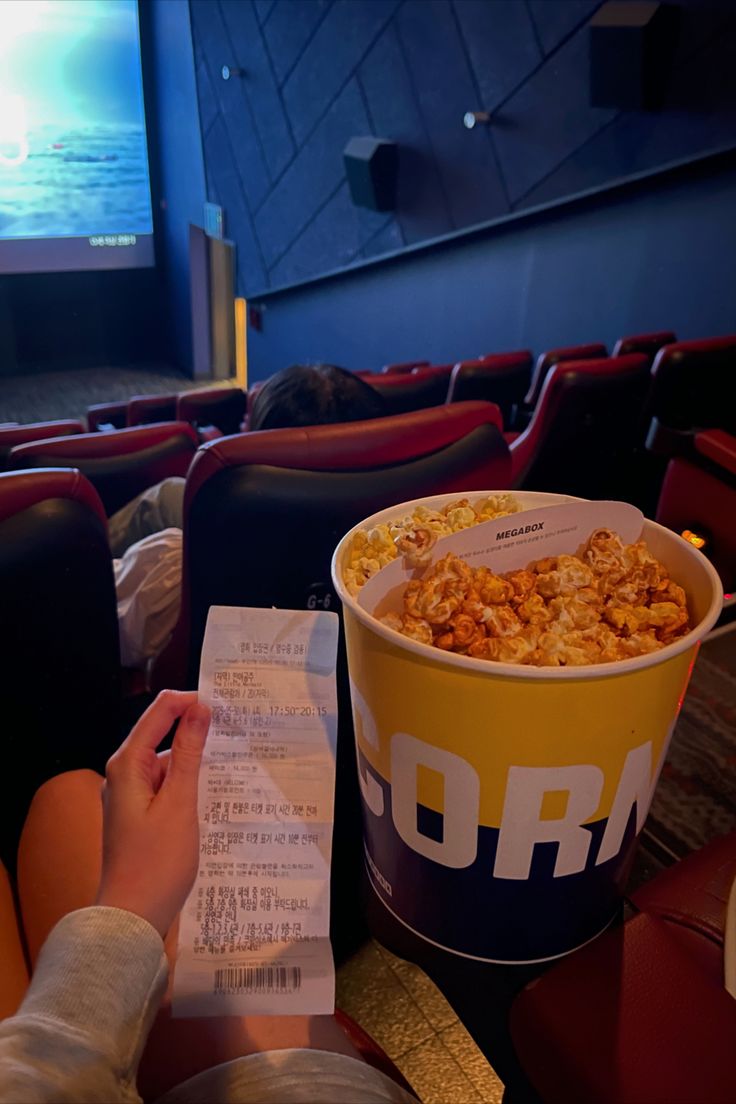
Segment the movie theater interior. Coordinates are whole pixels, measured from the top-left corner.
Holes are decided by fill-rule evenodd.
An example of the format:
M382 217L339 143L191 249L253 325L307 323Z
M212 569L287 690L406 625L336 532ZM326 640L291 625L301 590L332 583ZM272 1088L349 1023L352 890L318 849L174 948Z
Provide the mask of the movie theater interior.
M0 683L5 721L0 789L0 1104L42 1100L235 1104L732 1104L736 1099L736 3L732 0L0 0Z

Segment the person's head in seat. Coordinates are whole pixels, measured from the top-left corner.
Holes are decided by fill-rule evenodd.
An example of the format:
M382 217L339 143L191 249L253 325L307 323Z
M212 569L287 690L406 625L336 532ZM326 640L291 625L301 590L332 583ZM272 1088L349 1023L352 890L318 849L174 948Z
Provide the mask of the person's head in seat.
M386 413L384 398L367 383L350 372L331 364L295 365L282 370L266 381L255 396L248 424L249 430L260 430L309 426L357 421L381 417Z

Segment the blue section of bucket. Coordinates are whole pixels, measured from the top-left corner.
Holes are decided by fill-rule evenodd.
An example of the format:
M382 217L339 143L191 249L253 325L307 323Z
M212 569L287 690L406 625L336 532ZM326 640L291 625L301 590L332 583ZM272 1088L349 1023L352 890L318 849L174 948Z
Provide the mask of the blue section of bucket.
M493 873L499 829L479 826L477 856L472 865L461 869L449 868L418 854L403 841L393 823L390 787L366 763L361 754L361 771L368 769L384 791L384 810L380 818L363 805L365 841L371 882L380 899L400 920L422 937L450 951L490 961L519 963L554 958L584 944L604 929L617 913L635 846L635 809L631 814L620 852L612 859L596 867L595 860L607 821L603 820L585 826L592 838L586 867L582 872L554 878L558 844L541 842L535 846L528 880L494 878ZM442 814L418 805L417 829L431 840L442 840Z

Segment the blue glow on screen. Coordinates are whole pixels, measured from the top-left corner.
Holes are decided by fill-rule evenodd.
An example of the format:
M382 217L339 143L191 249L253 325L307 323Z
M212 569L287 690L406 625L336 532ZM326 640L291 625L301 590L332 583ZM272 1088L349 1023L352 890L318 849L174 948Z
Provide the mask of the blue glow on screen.
M139 236L153 233L141 70L137 0L0 0L0 243L28 239L80 238L91 255L100 246L134 247ZM89 264L73 267L97 267L93 259Z

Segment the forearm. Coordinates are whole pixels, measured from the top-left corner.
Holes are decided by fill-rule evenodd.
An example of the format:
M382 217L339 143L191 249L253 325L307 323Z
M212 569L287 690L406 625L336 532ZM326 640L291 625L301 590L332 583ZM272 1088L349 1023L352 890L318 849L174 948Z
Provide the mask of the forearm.
M135 1082L140 1055L165 988L167 969L161 938L147 922L123 910L93 907L69 914L53 930L42 950L30 988L17 1014L0 1023L0 1100L30 1102L50 1101L73 1104L102 1101L127 1104L140 1101Z

